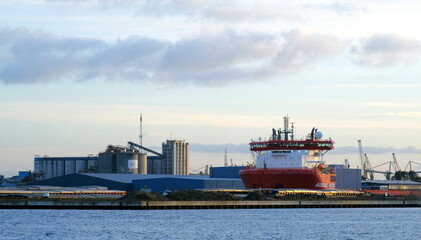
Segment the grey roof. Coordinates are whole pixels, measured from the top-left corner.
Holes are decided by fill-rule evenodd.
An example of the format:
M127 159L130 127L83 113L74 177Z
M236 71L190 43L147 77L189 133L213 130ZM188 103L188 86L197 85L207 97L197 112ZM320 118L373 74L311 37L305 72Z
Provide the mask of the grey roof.
M104 179L119 182L128 183L132 183L133 180L156 179L159 178L167 178L188 179L209 179L209 176L205 175L181 175L159 174L124 174L102 173L79 173L79 174L92 177Z

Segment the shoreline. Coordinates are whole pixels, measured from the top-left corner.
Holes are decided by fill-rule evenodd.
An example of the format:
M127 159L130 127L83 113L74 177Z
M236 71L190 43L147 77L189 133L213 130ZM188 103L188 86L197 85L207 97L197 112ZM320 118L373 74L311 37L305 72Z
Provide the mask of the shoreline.
M114 201L0 201L0 209L70 209L89 210L142 210L199 209L249 209L272 208L408 208L417 208L421 207L421 200L298 200L276 201L148 201L143 201L132 202Z

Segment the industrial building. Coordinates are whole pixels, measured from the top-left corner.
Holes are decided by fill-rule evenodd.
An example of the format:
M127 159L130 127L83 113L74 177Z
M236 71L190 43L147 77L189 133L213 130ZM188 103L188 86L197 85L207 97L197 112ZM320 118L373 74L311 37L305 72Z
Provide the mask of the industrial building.
M355 169L349 168L349 165L334 165L334 167L336 171L336 187L339 189L361 189L362 184L361 175L361 169Z
M240 179L239 171L246 168L245 166L227 166L225 167L211 167L210 170L210 174L209 174L211 178L236 178Z
M98 159L98 173L122 173L147 174L147 157L145 153L140 153L138 149L109 145L105 152L99 154Z
M52 157L46 156L42 157L38 156L34 156L34 175L41 180L77 173L120 173L143 174L162 174L185 175L189 175L189 143L181 140L168 140L162 144L162 154L132 142L128 142L128 146L119 146L109 145L104 152L100 152L98 156L78 157ZM147 156L147 152L153 154L152 156Z
M34 158L34 173L41 179L47 179L66 175L76 173L80 173L97 172L98 157L94 156L82 157L53 157L45 156L41 157L36 155Z
M231 166L227 167L210 167L210 176L204 175L179 175L157 174L132 174L124 173L120 174L110 173L77 173L44 180L33 183L35 185L45 185L65 187L90 186L94 185L106 187L109 189L126 191L139 190L157 192L162 192L166 190L206 189L245 189L244 185L239 176L239 170L246 168L243 166ZM361 170L357 169L341 168L337 165L337 189L361 189Z
M205 175L179 175L157 174L150 175L136 174L111 174L89 173L77 173L75 174L67 175L49 179L38 181L31 184L36 185L41 185L67 187L90 186L102 186L112 190L120 190L125 191L140 190L156 192L162 192L166 190L206 189L222 188L237 189L245 189L241 179L221 178L211 178Z
M421 191L421 184L420 182L408 181L386 180L366 180L362 182L362 189L365 190L387 190L408 191L413 190L416 191Z

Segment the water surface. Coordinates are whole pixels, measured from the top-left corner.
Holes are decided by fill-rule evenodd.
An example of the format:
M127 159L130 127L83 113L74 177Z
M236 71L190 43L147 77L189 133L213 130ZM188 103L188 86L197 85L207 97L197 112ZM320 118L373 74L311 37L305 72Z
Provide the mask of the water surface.
M214 240L219 239L421 239L421 208L381 208L331 209L235 209L213 210L151 210L147 211L135 210L0 210L0 239L210 239Z

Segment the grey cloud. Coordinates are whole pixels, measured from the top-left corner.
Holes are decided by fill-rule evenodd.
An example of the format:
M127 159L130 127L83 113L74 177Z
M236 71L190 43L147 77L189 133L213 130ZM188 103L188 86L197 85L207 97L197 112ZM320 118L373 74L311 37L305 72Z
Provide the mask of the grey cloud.
M365 39L360 40L360 42L356 44L351 48L351 52L356 56L357 63L365 65L380 66L388 66L396 63L403 62L409 62L413 61L417 59L421 49L421 42L417 40L409 39L404 38L397 35L391 34L377 34Z
M173 42L144 37L134 36L111 42L95 39L59 38L41 32L31 31L24 29L0 29L0 82L8 84L59 81L64 79L80 81L85 81L98 78L113 80L122 80L138 82L149 81L160 84L175 85L179 83L188 83L211 86L228 84L241 81L264 80L279 74L284 74L292 70L300 70L312 64L320 59L333 56L339 53L340 45L337 39L327 35L305 34L297 29L279 36L250 33L240 34L234 31L225 31L215 35L194 37Z
M306 34L298 30L294 30L283 34L285 42L282 49L278 52L276 57L273 62L274 66L281 68L281 69L292 70L308 65L321 58L323 58L337 55L341 53L343 48L341 42L333 36L329 35L315 34Z

